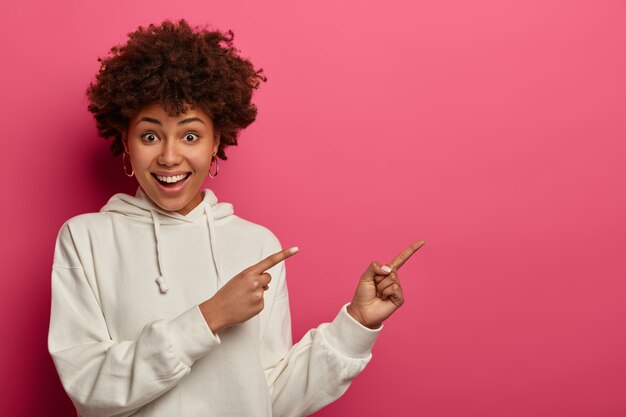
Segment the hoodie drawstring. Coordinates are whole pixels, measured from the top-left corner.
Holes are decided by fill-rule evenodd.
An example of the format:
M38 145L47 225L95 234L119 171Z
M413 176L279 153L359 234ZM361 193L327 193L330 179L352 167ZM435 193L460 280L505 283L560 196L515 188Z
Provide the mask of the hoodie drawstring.
M158 283L159 287L161 293L166 293L169 289L165 278L163 275L163 268L161 258L160 256L161 250L159 238L160 230L160 223L157 215L154 210L150 210L153 221L154 232L156 244L157 259L159 274L155 281Z
M159 276L155 280L159 287L160 293L166 293L169 289L166 279L164 275L164 270L161 258L161 243L159 238L160 232L160 224L157 213L153 210L150 210L153 221L154 233L156 244L157 260ZM209 233L209 238L211 249L212 259L214 263L217 277L217 288L221 288L221 271L218 263L219 255L217 254L216 235L213 217L209 211L209 209L206 205L204 208L204 214L207 222Z
M217 288L219 289L221 286L221 273L219 265L217 261L219 257L217 253L217 248L215 236L216 236L214 222L212 214L209 212L209 208L206 204L204 207L204 212L207 222L209 230L209 237L211 248L211 252L213 260L215 267L217 278Z

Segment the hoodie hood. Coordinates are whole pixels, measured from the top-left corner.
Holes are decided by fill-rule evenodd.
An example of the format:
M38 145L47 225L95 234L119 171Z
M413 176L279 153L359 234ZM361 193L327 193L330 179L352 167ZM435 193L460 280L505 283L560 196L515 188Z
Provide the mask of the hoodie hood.
M155 279L162 294L166 294L169 289L166 276L161 260L160 229L160 224L169 224L206 222L209 235L211 257L215 267L218 289L222 284L221 268L218 262L219 258L217 251L217 238L214 225L227 221L234 213L232 204L218 201L214 193L209 189L202 189L202 202L186 215L164 210L155 204L139 186L134 196L122 193L114 194L100 211L116 213L126 216L134 221L153 224L159 274Z

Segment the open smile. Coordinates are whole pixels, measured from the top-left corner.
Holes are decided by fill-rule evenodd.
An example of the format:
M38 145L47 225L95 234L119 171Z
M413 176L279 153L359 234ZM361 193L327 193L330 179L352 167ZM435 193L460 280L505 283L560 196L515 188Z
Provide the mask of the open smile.
M152 177L154 178L161 189L169 193L174 193L179 191L183 189L192 173L190 172L174 175L159 175L155 173L151 173Z

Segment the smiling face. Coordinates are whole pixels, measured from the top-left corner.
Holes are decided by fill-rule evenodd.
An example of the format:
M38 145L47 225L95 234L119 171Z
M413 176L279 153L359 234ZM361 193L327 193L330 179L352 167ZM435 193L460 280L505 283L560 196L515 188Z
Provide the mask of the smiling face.
M155 103L142 108L129 122L127 133L123 141L125 150L129 155L139 185L153 202L164 210L177 212L186 215L202 201L201 187L209 171L213 155L218 151L219 138L215 133L211 118L198 107L176 117L170 117L160 103Z

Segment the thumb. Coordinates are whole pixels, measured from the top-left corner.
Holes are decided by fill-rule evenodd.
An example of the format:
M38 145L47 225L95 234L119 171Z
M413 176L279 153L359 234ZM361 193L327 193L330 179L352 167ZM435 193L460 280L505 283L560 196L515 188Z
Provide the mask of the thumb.
M375 281L375 275L381 275L383 276L387 275L393 271L393 269L387 265L382 265L378 262L375 261L371 263L363 274L361 278L362 281Z

